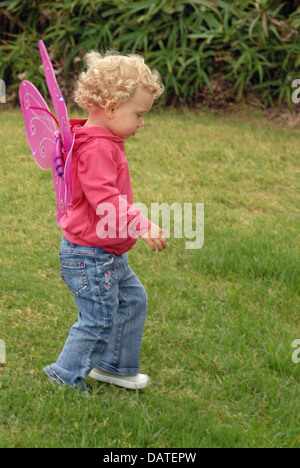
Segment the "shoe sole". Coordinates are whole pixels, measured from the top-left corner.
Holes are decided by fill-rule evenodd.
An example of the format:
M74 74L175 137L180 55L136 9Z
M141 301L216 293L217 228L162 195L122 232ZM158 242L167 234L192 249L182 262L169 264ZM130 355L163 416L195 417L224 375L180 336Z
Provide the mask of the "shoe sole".
M137 383L126 380L116 376L101 375L96 372L92 370L89 374L89 378L90 377L101 382L112 384L113 384L117 386L129 389L138 390L143 389L150 385L150 379L149 377L143 381Z

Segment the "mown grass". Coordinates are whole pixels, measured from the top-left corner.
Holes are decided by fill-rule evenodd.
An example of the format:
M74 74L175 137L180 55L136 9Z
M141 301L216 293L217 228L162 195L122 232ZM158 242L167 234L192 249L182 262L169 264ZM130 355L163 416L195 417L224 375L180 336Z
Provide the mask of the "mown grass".
M1 258L0 338L6 343L6 364L0 365L0 447L299 447L299 387L300 365L292 362L292 342L299 337L299 130L272 123L253 110L242 110L220 116L202 112L157 111L147 116L146 126L138 136L126 143L136 201L145 203L150 208L152 202L205 204L205 243L200 250L185 250L185 239L170 238L166 252L154 254L141 240L129 254L131 265L147 289L149 305L140 369L151 375L154 384L140 394L87 380L90 391L89 399L69 389L52 387L41 368L55 360L76 317L73 299L60 278L57 252L62 232L55 226L55 197L50 173L39 170L32 158L26 140L22 115L18 112L0 112L1 136Z

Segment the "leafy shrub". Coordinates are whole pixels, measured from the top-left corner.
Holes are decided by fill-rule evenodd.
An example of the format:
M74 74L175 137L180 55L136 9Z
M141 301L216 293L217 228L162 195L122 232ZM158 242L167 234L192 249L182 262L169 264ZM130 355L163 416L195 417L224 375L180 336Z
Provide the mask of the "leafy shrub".
M6 81L11 100L16 99L20 80L25 78L31 80L41 89L46 92L37 43L40 38L44 40L58 75L58 79L64 93L69 102L73 82L80 71L82 55L89 49L113 49L128 53L139 52L143 54L148 64L161 72L166 87L165 102L195 103L214 92L219 101L241 99L250 93L260 99L265 107L272 105L291 102L291 83L295 78L299 78L300 50L299 28L300 24L300 7L290 6L292 2L273 0L228 0L144 0L140 1L124 0L99 1L95 0L59 0L55 1L11 0L0 2L1 39L0 52L0 77Z

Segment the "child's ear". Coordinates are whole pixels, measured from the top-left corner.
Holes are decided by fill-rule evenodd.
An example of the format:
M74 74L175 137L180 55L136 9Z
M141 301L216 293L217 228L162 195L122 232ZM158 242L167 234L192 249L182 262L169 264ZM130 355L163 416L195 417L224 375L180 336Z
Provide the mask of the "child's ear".
M109 105L104 108L105 109L105 113L106 115L109 119L113 119L115 115L116 110L118 105L117 102L113 101L111 101Z

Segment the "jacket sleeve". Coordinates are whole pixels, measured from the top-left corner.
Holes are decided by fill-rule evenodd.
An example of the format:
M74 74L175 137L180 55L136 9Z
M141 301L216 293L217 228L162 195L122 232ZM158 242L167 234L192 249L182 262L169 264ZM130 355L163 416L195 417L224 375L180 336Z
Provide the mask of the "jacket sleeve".
M126 181L125 186L127 193L121 194L117 186L117 180L122 169L116 162L114 149L109 147L100 147L96 142L81 154L78 166L78 175L84 194L93 210L99 218L97 226L97 233L98 237L108 237L125 239L129 237L135 239L142 236L149 229L151 222L136 209L130 202L131 185L129 180ZM127 159L122 166L128 166Z

